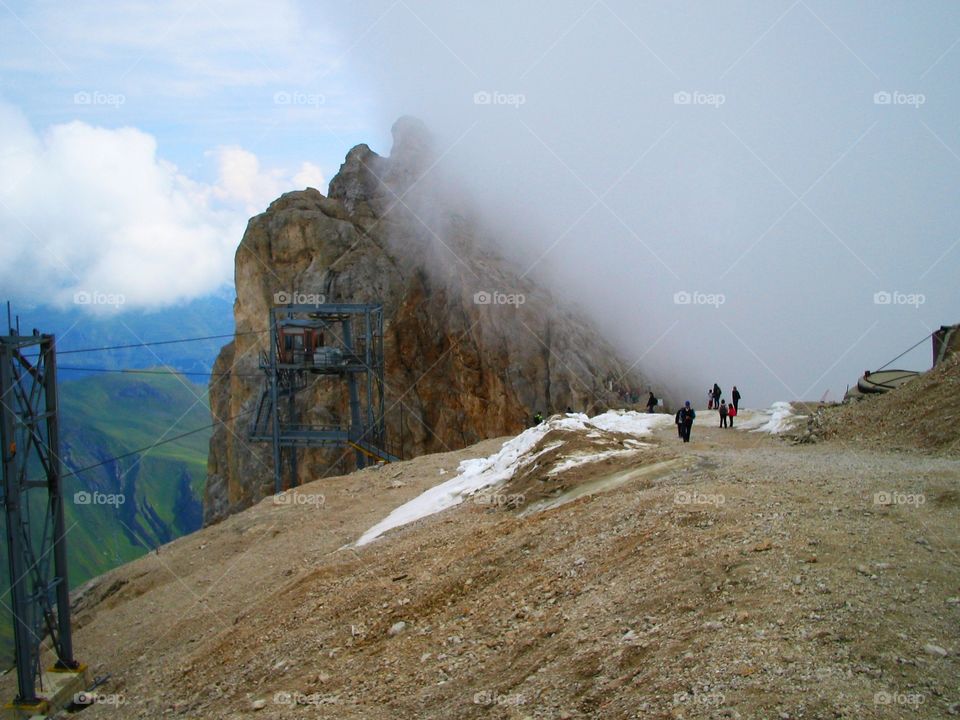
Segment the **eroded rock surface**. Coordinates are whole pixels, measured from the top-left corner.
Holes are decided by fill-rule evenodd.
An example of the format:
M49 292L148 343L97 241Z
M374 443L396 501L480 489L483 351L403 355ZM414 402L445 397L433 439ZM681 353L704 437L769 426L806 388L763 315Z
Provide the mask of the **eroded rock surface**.
M403 117L394 125L394 145L389 158L381 157L364 144L351 149L325 196L313 188L282 195L263 213L251 219L235 256L236 338L221 351L210 390L211 407L216 419L237 418L218 427L211 440L204 514L206 523L214 522L272 492L272 459L268 445L248 442L246 433L263 385L257 359L268 347L268 313L278 291L323 294L328 302L380 302L384 303L387 428L390 441L401 444L404 457L465 447L481 439L516 433L529 423L534 412L595 411L617 403L616 386L647 386L586 321L561 308L556 299L498 256L464 198L434 170L435 156L429 133L420 121ZM345 413L340 394L322 382L298 399L303 420L320 424L336 423ZM343 454L311 449L301 454L298 470L300 483L348 470ZM523 303L497 302L522 297Z

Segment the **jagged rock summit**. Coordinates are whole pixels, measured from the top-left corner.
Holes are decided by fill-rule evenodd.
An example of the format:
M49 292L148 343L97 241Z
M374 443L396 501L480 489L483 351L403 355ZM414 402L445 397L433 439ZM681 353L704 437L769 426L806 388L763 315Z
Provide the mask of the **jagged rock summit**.
M262 389L257 356L268 347L268 314L277 291L324 294L328 302L383 302L385 323L384 354L388 437L402 444L404 457L464 447L485 438L514 434L528 424L533 413L561 411L567 407L591 413L617 403L616 386L640 386L644 382L583 319L561 308L552 296L493 252L490 235L472 215L470 204L437 169L433 138L422 121L404 116L394 126L392 155L383 158L364 144L351 149L325 196L313 188L284 194L263 213L251 219L235 256L236 336L219 354L209 392L213 418L225 420L211 437L204 515L208 525L272 493L272 460L268 446L247 441L248 424ZM318 388L299 398L301 418L317 424L337 423L343 415L340 398ZM309 450L298 465L301 483L349 469L330 465L337 458L328 451Z
M340 201L350 213L360 213L366 215L383 213L393 204L402 204L404 194L419 180L423 177L434 157L432 136L424 123L415 117L403 116L392 127L393 145L389 159L381 157L365 144L361 144L350 150L337 175L330 181L328 198Z

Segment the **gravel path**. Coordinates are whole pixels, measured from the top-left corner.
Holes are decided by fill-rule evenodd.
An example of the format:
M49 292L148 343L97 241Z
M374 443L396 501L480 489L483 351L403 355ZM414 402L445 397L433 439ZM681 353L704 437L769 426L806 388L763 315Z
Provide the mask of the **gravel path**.
M114 673L104 692L121 694L121 704L84 710L87 718L550 718L866 718L951 717L960 704L960 463L950 457L878 452L836 442L797 446L763 434L714 429L706 415L686 446L669 427L656 434L659 447L637 459L610 459L611 475L644 464L685 457L683 466L522 518L522 509L469 503L394 531L359 551L343 547L400 503L450 475L460 459L492 453L500 442L312 484L302 494L325 502L264 503L103 577L78 600L77 654L98 673Z

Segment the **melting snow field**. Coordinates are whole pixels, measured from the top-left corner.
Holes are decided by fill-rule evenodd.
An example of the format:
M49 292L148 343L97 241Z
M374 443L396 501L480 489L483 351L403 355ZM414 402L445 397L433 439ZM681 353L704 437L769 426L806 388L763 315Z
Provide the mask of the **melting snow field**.
M549 476L560 474L573 468L606 459L629 456L638 452L640 449L635 447L631 449L604 451L597 453L579 454L569 457L561 463L552 468L547 474Z
M530 465L542 454L558 447L561 443L552 444L534 455L530 452L546 434L553 430L586 431L602 430L646 437L654 428L674 423L671 415L612 410L592 418L576 413L553 417L542 423L525 431L503 445L500 451L488 457L462 461L455 477L430 489L391 512L388 516L365 532L356 542L357 546L365 545L389 530L460 504L466 498L481 490L509 480L517 471ZM569 459L566 469L607 457L610 453L599 453ZM633 453L637 450L626 450L619 453Z
M737 422L735 429L757 432L765 432L773 434L778 434L789 429L795 421L803 417L795 414L793 408L789 402L779 401L773 403L769 409L752 411L752 417Z

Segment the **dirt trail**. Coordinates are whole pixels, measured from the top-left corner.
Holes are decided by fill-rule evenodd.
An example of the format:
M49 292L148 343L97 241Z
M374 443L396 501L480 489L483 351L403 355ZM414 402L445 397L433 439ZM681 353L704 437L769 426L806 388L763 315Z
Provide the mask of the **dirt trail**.
M881 452L835 442L794 446L770 435L712 428L712 413L699 416L690 444L681 443L671 425L655 433L656 447L637 455L568 471L613 475L674 458L685 462L667 473L638 473L618 487L522 518L522 509L470 502L397 530L358 550L343 547L396 506L453 473L460 459L491 454L502 441L310 484L293 504L264 503L100 578L78 601L77 654L98 672L114 674L102 692L121 694L121 703L85 709L87 718L719 718L854 718L948 717L960 709L960 463L951 457Z

